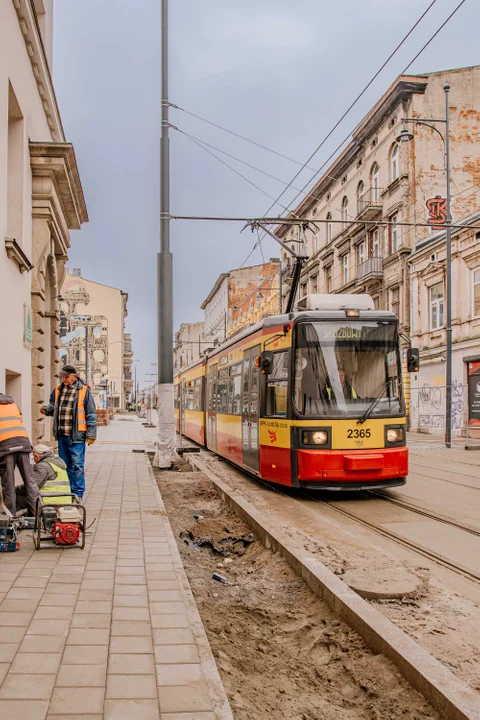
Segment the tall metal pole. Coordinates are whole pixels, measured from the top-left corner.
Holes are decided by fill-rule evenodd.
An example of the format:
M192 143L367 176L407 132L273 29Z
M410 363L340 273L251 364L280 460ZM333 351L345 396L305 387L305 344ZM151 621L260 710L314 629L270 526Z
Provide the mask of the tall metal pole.
M173 306L172 283L172 255L170 251L170 168L169 123L168 60L168 0L162 0L161 11L161 22L162 26L161 39L162 44L161 59L162 64L161 75L162 94L161 113L160 218L160 232L161 236L160 251L158 255L158 404L157 449L153 465L160 468L170 468L174 457L175 447L174 398L173 375Z
M445 143L446 194L447 207L446 234L446 414L445 443L447 448L451 448L451 442L452 396L452 366L453 362L452 353L452 281L451 238L451 225L452 219L451 215L450 186L450 149L449 126L449 94L450 86L447 82L443 87L445 94L446 132Z
M89 371L89 361L88 363L89 357L89 327L88 322L85 326L85 381L88 386L89 384L89 377L88 379Z

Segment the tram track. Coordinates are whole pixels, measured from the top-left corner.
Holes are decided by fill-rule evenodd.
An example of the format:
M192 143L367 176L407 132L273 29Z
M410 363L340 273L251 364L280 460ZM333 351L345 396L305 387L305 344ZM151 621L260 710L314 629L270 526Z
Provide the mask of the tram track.
M338 507L335 502L329 503L301 491L302 495L310 500L327 507L344 516L354 520L363 526L407 548L468 579L480 584L480 574L458 563L454 562L437 552L405 537L376 523L361 517L355 513L342 507ZM475 536L480 534L476 529L463 527L453 521L443 520L431 513L425 513L418 511L418 513L440 522L445 522L467 532L474 532ZM402 503L396 503L404 507Z
M313 540L312 529L333 522L322 510L323 506L338 511L334 505L307 492L272 486L227 462L217 463L215 454L205 451L200 455L188 457L189 463L210 479L223 501L232 508L241 519L246 520L258 539L268 548L280 553L313 591L325 600L339 618L344 620L361 635L372 650L389 658L409 682L441 711L442 716L462 720L478 718L478 695L460 679L445 667L447 657L443 652L437 652L427 632L424 643L411 636L408 625L402 629L402 624L361 598L338 577L335 570L329 569L321 554L304 546L299 534L305 538L305 527L311 528L309 538ZM478 582L480 578L468 568L463 568L416 543L408 543L418 552ZM391 535L373 523L368 523L372 529L384 535ZM345 513L360 524L367 524L353 512ZM270 495L253 486L253 482L268 489ZM302 513L294 512L294 504L302 508ZM309 516L318 518L315 523L310 523ZM372 497L372 503L383 499ZM405 539L393 537L398 542Z
M294 502L301 504L303 509L314 515L321 514L314 507L324 507L340 514L408 549L465 578L476 583L480 584L480 573L453 561L440 553L405 537L375 522L371 521L348 509L338 504L339 500L327 501L322 499L317 495L312 494L305 490L296 491L294 496L291 489L285 490L280 486L274 486L238 468L222 458L232 469L245 477L252 478L264 487L288 498ZM413 505L400 499L387 497L382 491L364 491L375 496L379 499L393 504L413 513L452 527L474 536L480 536L480 530L450 518ZM300 500L298 494L310 502L305 503ZM219 457L212 454L212 457ZM313 509L311 503L314 503Z

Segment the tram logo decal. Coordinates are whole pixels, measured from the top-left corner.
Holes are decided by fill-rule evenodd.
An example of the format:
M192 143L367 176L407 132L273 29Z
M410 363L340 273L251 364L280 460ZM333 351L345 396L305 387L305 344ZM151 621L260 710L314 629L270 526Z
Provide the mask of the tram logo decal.
M272 444L276 442L277 440L277 435L276 431L271 431L273 430L268 429L268 433L269 435L270 441Z

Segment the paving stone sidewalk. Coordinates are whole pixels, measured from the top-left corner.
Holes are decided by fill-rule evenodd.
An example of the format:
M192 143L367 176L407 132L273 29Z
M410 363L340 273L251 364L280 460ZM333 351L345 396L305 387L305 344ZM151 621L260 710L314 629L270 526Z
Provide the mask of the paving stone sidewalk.
M23 533L21 551L0 555L0 717L18 720L173 720L231 720L232 716L180 559L179 553L146 455L131 451L149 437L138 419L120 419L99 431L99 441L88 454L86 503L89 522L96 518L86 549L47 549L34 552L32 538Z

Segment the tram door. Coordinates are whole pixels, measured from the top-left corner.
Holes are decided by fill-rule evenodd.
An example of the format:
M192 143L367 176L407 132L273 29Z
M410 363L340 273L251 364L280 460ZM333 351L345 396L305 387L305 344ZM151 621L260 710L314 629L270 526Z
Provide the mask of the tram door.
M243 367L242 408L242 452L243 464L251 470L258 472L259 468L259 402L260 368L256 367L255 359L260 355L260 347L259 345L244 352Z
M218 367L216 363L208 368L207 381L207 415L207 445L211 450L216 451L217 447L216 430L217 395L218 375Z

